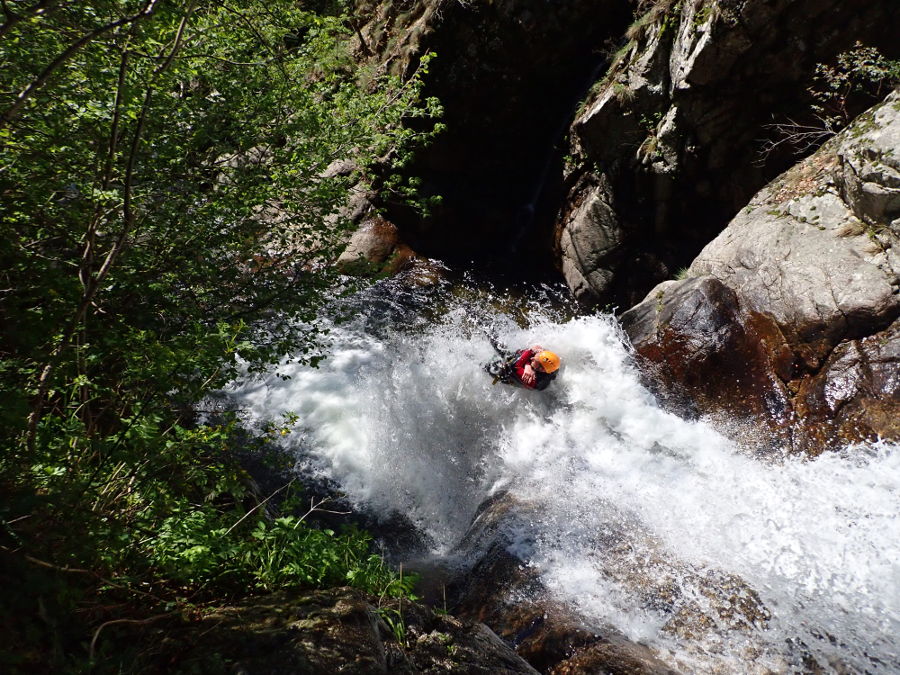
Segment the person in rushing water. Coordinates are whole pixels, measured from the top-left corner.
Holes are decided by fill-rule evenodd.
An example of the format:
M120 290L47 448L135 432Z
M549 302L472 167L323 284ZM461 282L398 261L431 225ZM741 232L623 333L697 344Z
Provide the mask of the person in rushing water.
M492 340L492 343L500 358L487 365L488 372L494 376L494 384L498 381L513 384L518 384L529 389L544 390L556 377L561 361L558 355L537 345L511 353Z

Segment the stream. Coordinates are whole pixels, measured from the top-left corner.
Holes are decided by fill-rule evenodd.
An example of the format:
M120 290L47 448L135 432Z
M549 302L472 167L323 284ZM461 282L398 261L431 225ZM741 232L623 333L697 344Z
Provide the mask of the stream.
M547 591L589 626L612 626L630 639L646 644L664 661L685 672L794 672L801 671L889 673L900 669L900 448L883 442L814 458L758 454L729 439L707 420L686 421L662 409L644 386L624 335L612 314L579 315L553 287L530 288L527 301L473 280L426 283L409 272L335 302L333 316L324 319L327 358L316 368L285 363L277 376L245 378L229 394L253 421L262 422L292 411L300 420L283 442L296 454L298 470L335 482L356 507L379 515L402 514L417 530L435 559L462 560L458 548L482 502L500 493L528 506L528 525L505 533L508 548L538 575ZM514 349L539 343L563 357L559 378L543 393L492 383L481 367L494 355L486 331Z

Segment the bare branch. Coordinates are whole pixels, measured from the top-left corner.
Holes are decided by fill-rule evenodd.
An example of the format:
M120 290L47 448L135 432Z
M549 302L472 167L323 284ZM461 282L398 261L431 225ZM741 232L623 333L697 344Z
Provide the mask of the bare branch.
M298 522L294 525L293 529L295 529L310 515L315 512L328 513L340 515L347 515L351 513L350 511L338 511L323 509L320 508L322 504L331 501L331 498L325 497L316 502L311 497L310 502L310 508L304 515L299 518Z
M759 163L764 163L775 150L786 144L792 147L794 155L802 155L820 146L823 142L837 133L832 120L817 115L820 125L801 124L789 118L787 122L764 125L764 128L773 130L779 138L762 140Z
M157 615L144 619L119 619L108 621L100 625L96 630L91 641L89 651L89 657L90 661L94 661L96 643L102 630L108 626L119 624L138 624L138 625L151 623L161 619L173 616L177 612L171 611L166 613Z
M226 536L237 527L237 526L258 509L264 505L276 495L287 488L295 482L296 478L292 478L289 482L274 492L268 497L259 503L251 509L228 529L222 536Z

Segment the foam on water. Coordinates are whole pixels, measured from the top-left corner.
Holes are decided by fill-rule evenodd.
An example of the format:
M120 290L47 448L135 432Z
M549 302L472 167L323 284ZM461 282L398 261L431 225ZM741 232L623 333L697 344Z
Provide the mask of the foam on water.
M501 490L538 507L532 529L512 546L540 572L547 586L590 622L613 625L633 639L647 642L670 662L688 670L792 671L811 658L824 668L891 673L900 669L895 637L900 634L900 450L886 444L826 454L812 461L796 457L762 460L726 439L707 423L685 421L660 409L643 386L612 316L582 317L560 322L533 312L528 329L503 316L491 317L500 340L516 348L538 342L562 354L565 368L550 389L541 393L492 384L480 366L494 354L483 334L471 328L471 314L487 315L487 300L451 303L440 323L425 323L415 330L369 330L365 308L356 321L333 327L328 358L318 369L288 365L280 371L292 379L249 380L235 386L234 396L259 419L293 411L301 417L298 431L287 438L303 451L304 463L338 482L354 500L382 513L401 512L430 537L437 553L451 549L464 534L480 502ZM731 597L709 599L709 579L728 580ZM757 604L765 608L759 615L732 620L730 611ZM676 591L661 592L659 579Z

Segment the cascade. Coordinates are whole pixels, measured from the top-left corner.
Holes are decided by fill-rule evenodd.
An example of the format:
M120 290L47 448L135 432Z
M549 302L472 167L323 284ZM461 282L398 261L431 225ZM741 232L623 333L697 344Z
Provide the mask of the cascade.
M260 423L289 411L299 415L298 427L283 440L297 456L298 469L335 481L357 507L386 516L400 512L421 532L437 559L457 551L483 501L503 493L528 510L527 526L503 533L510 549L539 575L545 587L590 625L612 625L631 639L648 644L664 661L687 672L791 672L815 664L824 671L897 672L900 662L895 636L900 635L900 448L883 443L810 458L759 455L729 439L706 420L684 420L661 409L646 388L613 315L578 316L553 300L552 288L534 289L525 301L466 283L424 288L399 277L378 283L350 299L349 320L325 319L328 358L315 368L284 363L278 377L244 379L234 384L229 396ZM494 353L480 325L514 348L538 342L564 356L560 376L546 392L533 392L492 383L481 367ZM759 607L732 621L722 621L721 606Z

